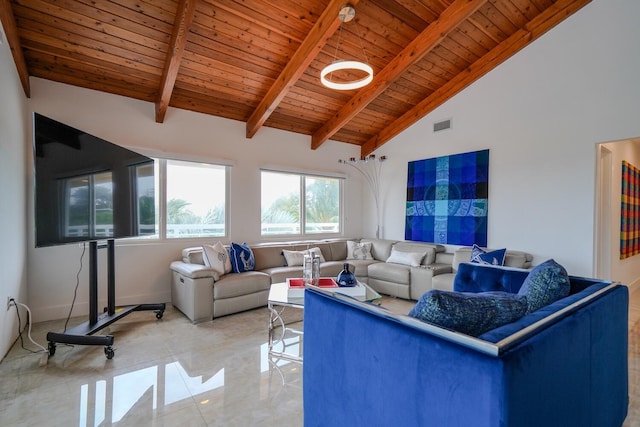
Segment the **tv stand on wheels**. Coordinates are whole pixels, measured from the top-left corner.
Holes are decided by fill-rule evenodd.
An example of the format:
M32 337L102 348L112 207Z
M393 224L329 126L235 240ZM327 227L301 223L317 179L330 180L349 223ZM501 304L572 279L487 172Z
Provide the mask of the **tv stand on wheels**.
M49 357L54 356L56 349L56 343L60 343L76 345L103 345L107 359L112 359L114 355L114 337L110 335L93 336L95 333L134 311L155 311L157 320L162 318L166 307L164 303L134 305L119 307L115 307L115 247L113 239L109 239L106 244L101 244L100 248L107 247L108 275L107 282L108 292L108 304L103 313L98 316L98 290L97 257L98 243L94 241L89 242L89 320L62 333L52 332L47 333Z

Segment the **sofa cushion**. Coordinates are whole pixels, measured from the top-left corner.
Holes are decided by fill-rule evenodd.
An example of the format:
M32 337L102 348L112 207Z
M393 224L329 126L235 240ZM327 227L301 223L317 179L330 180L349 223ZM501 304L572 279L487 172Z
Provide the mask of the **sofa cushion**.
M227 274L218 281L214 283L213 290L213 294L214 300L229 298L242 297L246 295L269 290L271 283L271 279L269 275L258 271L249 271L242 274Z
M455 292L436 290L430 290L423 295L409 313L409 316L443 327L472 336L478 336L497 327L517 320L525 315L527 311L527 303L525 297L505 292L487 292L477 293Z
M528 308L528 313L535 311L559 299L569 295L570 287L569 278L566 269L551 258L543 263L533 268L527 276L517 294L526 297Z
M420 265L426 253L410 252L405 252L392 249L391 255L389 257L386 262L406 265L416 267Z
M533 257L531 254L521 251L507 250L503 266L527 269L531 268L532 264Z
M444 252L445 248L444 246L436 244L422 243L413 242L409 241L401 241L397 242L393 245L393 249L404 252L412 252L425 253L425 257L422 261L422 265L429 265L435 262L436 258L436 253L440 252Z
M320 257L320 262L324 262L332 259L331 249L329 245L325 243L314 243L308 250L316 255Z
M266 243L264 244L256 244L251 246L255 262L255 270L261 271L266 268L278 266L286 266L286 261L283 254L283 249L296 250L289 244L282 244Z
M203 253L203 258L204 264L219 273L219 275L223 275L232 271L232 267L228 251L221 242L218 241L215 245L202 245Z
M304 256L309 254L307 251L294 251L283 249L282 252L286 262L286 266L303 266L304 260Z
M354 269L354 273L357 278L364 278L368 277L368 271L370 266L377 264L385 264L374 259L372 260L348 260L348 262ZM340 266L339 272L341 271L344 263L344 259L343 261L336 261ZM321 271L323 267L321 264Z
M347 241L347 259L357 259L364 260L373 259L371 252L372 242L363 242Z
M371 239L373 240L362 239L361 242L371 243L371 254L373 259L384 262L390 256L392 248L398 242L394 240L378 239ZM410 249L406 251L411 251Z
M320 277L326 277L337 278L338 275L342 270L345 263L343 259L342 261L328 261L320 264ZM358 277L357 272L360 272L362 276L366 277L367 269L365 264L359 271L357 265L349 261L350 271Z
M304 255L314 255L319 257L321 262L325 262L325 259L319 247L315 247L306 250L294 251L283 249L282 252L286 261L287 266L303 266L304 260Z
M405 265L390 263L385 263L377 262L368 266L368 277L375 279L407 286L411 284L411 268Z
M502 266L504 264L506 253L506 248L491 251L487 251L478 246L479 245L473 244L470 260L473 263L485 264Z
M556 301L537 310L511 323L500 326L483 334L478 338L495 343L512 336L538 322L544 322L548 325L559 321L564 316L551 319L551 315L561 310L567 310L572 313L580 309L580 301L600 290L605 288L611 284L611 282L603 282L593 279L577 278L575 277L569 281L577 284L580 281L588 281L586 288L582 289L578 287L575 287L580 290ZM513 346L527 338L536 332L530 329L527 333L520 333L517 339L513 339L509 345Z
M261 270L260 271L269 275L272 283L278 283L286 281L287 278L301 278L303 275L303 266L281 266L279 267L272 267Z
M229 249L233 272L237 273L241 273L247 271L253 271L255 266L255 260L251 249L249 245L245 243L240 244L238 243L232 242Z
M330 255L325 257L326 260L336 261L345 260L347 257L347 245L345 240L339 241L331 241L327 243L329 249Z

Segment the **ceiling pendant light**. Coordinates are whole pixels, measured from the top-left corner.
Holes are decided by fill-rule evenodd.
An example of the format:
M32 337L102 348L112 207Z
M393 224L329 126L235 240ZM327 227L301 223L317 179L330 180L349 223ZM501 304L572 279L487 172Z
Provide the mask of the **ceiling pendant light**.
M336 54L332 63L323 68L320 75L321 83L326 87L338 90L345 90L358 89L367 85L373 80L373 68L367 63L355 60L335 60L340 43L340 37L339 38L336 47ZM343 6L339 13L339 18L341 22L340 31L340 36L342 35L342 24L349 22L355 17L355 8L349 4ZM364 77L355 80L337 81L330 78L337 72L355 72L359 74L364 73ZM358 37L362 47L362 41L358 33ZM364 46L362 48L364 53Z

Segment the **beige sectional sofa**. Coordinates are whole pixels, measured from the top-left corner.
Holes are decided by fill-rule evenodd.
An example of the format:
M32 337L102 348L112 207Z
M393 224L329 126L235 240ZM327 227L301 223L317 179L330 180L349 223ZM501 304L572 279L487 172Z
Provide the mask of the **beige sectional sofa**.
M452 253L446 253L444 246L436 244L378 239L337 239L331 240L269 243L250 245L255 259L254 271L221 275L205 265L202 247L192 247L182 250L182 260L171 262L172 278L172 304L194 322L203 321L246 310L266 306L271 284L302 276L302 265L288 266L283 251L302 251L315 247L319 248L325 261L320 264L320 277L337 277L346 261L351 265L359 281L366 283L379 293L416 301L425 292L433 288L452 289L453 277L460 262L469 261L471 248L461 248ZM348 240L370 244L371 259L348 259ZM531 267L531 255L515 251L508 251L505 264L514 267L527 268Z

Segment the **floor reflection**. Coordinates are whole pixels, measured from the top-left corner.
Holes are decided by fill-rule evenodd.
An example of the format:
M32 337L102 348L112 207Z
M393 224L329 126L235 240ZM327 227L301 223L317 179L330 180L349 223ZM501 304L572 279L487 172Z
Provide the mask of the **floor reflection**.
M132 314L127 320L114 323L107 332L115 337L115 357L107 361L101 346L59 346L56 353L44 367L39 365L39 358L16 345L0 365L0 418L3 425L34 425L55 420L56 424L86 426L156 425L189 426L302 425L302 364L269 356L267 340L267 309L260 309L193 325L179 311L168 307L163 320L157 321L142 312ZM44 343L46 332L61 327L58 323L46 322L34 327L32 334L37 342ZM286 351L301 354L302 348L300 337L285 338Z
M179 362L173 362L162 366L157 365L116 376L108 380L99 380L92 384L83 384L80 388L80 426L98 426L104 423L116 423L122 420L127 413L138 404L137 410L147 410L150 414L160 406L168 406L172 404L224 386L224 369L220 369L207 379L200 375L190 375Z

